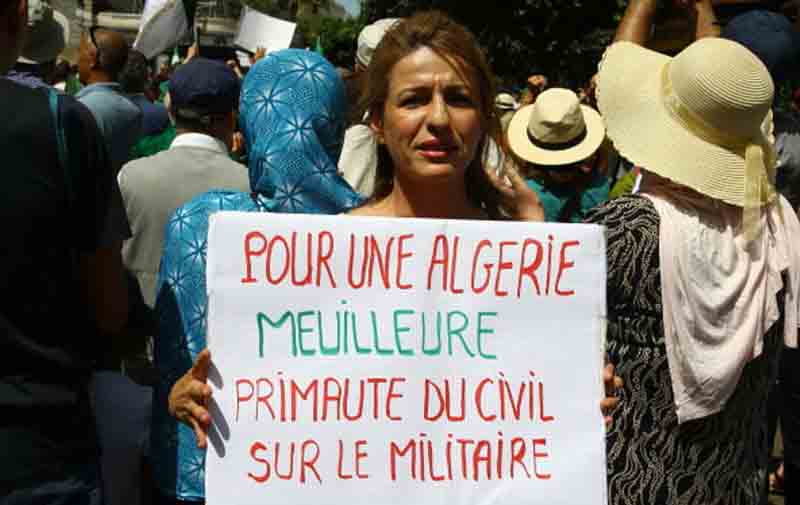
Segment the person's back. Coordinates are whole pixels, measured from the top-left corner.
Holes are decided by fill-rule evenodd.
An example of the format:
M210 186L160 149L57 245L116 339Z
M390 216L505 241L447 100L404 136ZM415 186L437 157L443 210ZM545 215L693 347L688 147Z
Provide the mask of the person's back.
M170 149L150 157L138 159L127 164L120 173L119 180L128 215L133 228L133 235L123 246L123 256L126 266L138 279L145 302L152 307L155 302L155 287L161 253L165 225L175 209L186 203L197 195L213 189L249 190L247 167L232 160L221 148L215 149L212 143L205 139L184 134L177 137ZM201 141L192 145L191 140Z
M121 85L116 81L126 62L128 51L127 43L119 33L103 30L92 30L83 36L81 40L79 59L80 80L87 85L74 96L90 110L96 121L105 141L113 170L115 174L130 158L131 149L141 136L142 120L142 111L124 95Z
M66 475L73 477L71 487L50 488L57 495L97 493L96 438L87 396L87 383L92 364L103 344L96 339L95 320L98 293L87 287L95 275L108 276L104 281L119 289L99 295L107 298L108 307L117 307L116 313L96 320L101 329L117 330L126 318L127 302L124 295L119 258L114 252L122 237L109 232L107 210L114 185L99 135L88 110L68 97L55 98L5 80L0 80L0 109L6 112L0 126L0 144L8 170L0 201L0 221L4 230L3 260L0 264L0 329L3 363L0 373L0 403L7 415L0 430L1 464L0 490L14 489L24 498L30 490ZM58 110L64 139L60 158L52 107ZM96 268L106 262L111 269Z

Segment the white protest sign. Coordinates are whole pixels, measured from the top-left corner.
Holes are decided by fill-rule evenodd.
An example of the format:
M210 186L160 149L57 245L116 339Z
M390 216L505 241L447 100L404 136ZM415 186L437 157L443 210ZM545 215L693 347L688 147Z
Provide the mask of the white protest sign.
M239 213L221 212L211 217L207 266L209 299L208 340L213 362L211 411L213 420L206 465L206 500L209 505L317 504L321 505L490 504L604 505L606 501L605 431L599 405L602 395L602 335L605 312L605 241L600 226Z
M263 47L268 52L289 48L296 28L295 23L272 17L245 6L241 15L237 35L233 44L255 53L257 47Z

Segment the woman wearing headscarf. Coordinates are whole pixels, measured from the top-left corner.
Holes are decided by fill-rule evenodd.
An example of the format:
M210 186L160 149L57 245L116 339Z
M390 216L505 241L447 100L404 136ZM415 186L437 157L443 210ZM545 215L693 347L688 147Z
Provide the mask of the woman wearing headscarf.
M608 352L626 385L608 437L609 498L612 504L759 504L767 467L765 403L782 344L797 346L800 260L789 239L800 235L800 223L787 201L774 193L774 156L767 129L774 88L766 68L750 51L732 41L710 38L698 40L672 59L627 41L613 44L606 52L598 76L598 104L614 147L627 159L644 169L640 195L617 198L590 214L588 221L607 226L608 262Z
M318 213L337 213L358 205L362 200L337 173L336 167L346 122L345 89L334 67L318 54L309 51L289 49L273 53L252 67L243 83L240 107L240 123L247 147L251 193L218 190L202 194L178 209L167 224L157 291L158 336L155 340L155 361L160 375L155 394L152 437L154 474L159 491L164 497L185 501L204 501L204 451L198 448L192 428L177 422L167 411L167 397L175 381L190 369L197 356L206 346L206 312L207 308L205 258L209 215L218 211Z

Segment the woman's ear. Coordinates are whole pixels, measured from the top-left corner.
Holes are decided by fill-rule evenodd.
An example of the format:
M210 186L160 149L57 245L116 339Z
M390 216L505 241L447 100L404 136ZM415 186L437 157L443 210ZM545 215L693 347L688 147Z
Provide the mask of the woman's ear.
M377 106L371 108L369 112L368 119L369 126L373 133L378 143L383 145L384 141L383 120L382 109Z

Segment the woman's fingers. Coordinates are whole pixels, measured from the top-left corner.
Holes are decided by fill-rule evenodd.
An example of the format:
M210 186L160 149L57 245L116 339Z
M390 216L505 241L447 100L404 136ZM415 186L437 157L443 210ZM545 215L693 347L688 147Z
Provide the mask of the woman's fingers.
M207 444L207 426L203 426L194 419L189 417L189 424L193 429L196 437L197 447L202 449L206 448Z

